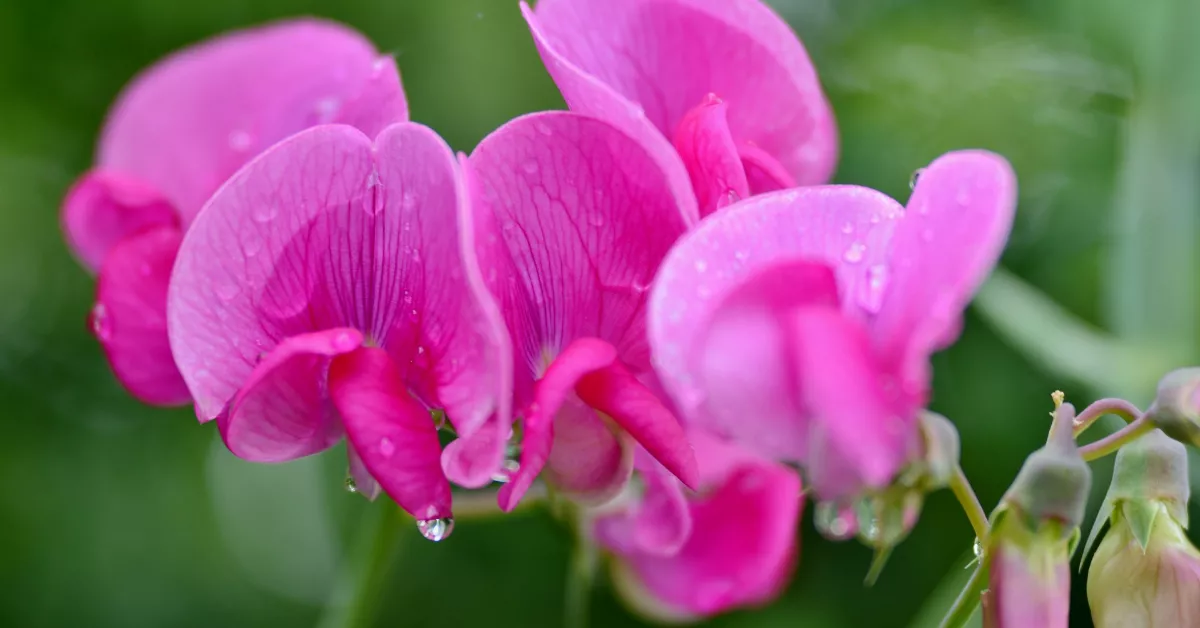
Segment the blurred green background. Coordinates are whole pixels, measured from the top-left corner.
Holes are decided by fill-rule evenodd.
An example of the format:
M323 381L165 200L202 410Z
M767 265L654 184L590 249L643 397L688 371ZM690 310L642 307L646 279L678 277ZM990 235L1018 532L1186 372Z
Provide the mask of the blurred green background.
M343 452L280 466L242 464L221 447L213 425L199 427L189 411L144 408L121 392L85 327L93 282L69 257L57 227L58 203L71 179L86 168L106 108L128 78L166 53L224 30L300 14L324 15L355 26L398 57L414 118L439 130L456 149L469 150L485 133L520 113L562 106L518 14L516 0L241 0L0 0L0 422L0 624L8 626L315 626L369 504L342 491ZM904 200L910 173L946 150L979 146L1005 154L1019 171L1020 213L1003 265L1090 324L1108 327L1124 338L1155 336L1176 348L1172 361L1196 361L1196 270L1194 252L1200 116L1198 86L1200 20L1182 18L1191 0L1120 2L1109 0L774 0L769 2L797 29L813 57L837 116L844 147L836 180L873 186ZM1147 384L1172 363L1118 363L1121 354L1062 355L1054 343L1066 336L1004 294L987 302L993 316L1010 323L1007 338L972 313L961 342L936 358L936 410L954 419L962 432L964 466L987 508L993 507L1026 455L1044 439L1052 389L1061 388L1080 406L1095 397L1124 392L1147 404ZM452 539L437 545L405 533L382 597L379 626L559 626L570 533L536 510L497 521L460 523ZM799 572L784 596L769 608L714 619L712 626L909 627L947 573L957 575L974 536L948 491L931 496L919 526L872 589L862 587L870 552L854 543L832 544L817 537L806 515ZM639 626L602 582L593 602L593 626ZM1090 626L1079 579L1072 625ZM1013 333L1045 354L1030 360L1014 349ZM1146 321L1166 308L1184 323ZM1097 494L1106 487L1105 464L1098 464ZM1129 260L1125 273L1112 273L1112 259ZM1123 390L1094 390L1096 381L1113 382Z

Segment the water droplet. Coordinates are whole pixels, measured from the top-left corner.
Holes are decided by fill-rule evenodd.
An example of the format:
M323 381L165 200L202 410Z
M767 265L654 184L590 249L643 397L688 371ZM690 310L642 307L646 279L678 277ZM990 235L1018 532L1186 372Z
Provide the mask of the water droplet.
M955 199L957 204L961 206L967 206L970 202L970 191L968 187L964 185L958 189Z
M737 250L734 254L735 259L739 261L745 261L749 256L749 252L745 250Z
M402 196L401 203L402 209L406 211L412 210L416 207L417 201L416 196L413 192L405 191Z
M843 541L853 537L857 532L857 523L850 509L831 502L819 502L816 506L814 513L814 524L820 534L829 540Z
M349 332L340 332L335 337L332 342L334 350L343 351L349 351L357 347L359 343L355 339Z
M538 132L545 136L551 136L553 132L551 128L546 124L542 122L538 122L534 125Z
M923 172L925 168L919 168L912 173L909 180L909 184L910 190L915 189L918 183L919 178Z
M977 559L982 558L983 552L981 541L977 536L974 540L972 550L974 555Z
M526 173L530 174L534 174L538 172L539 167L536 161L531 159L527 161L523 164L523 169Z
M326 123L332 120L336 113L340 105L340 100L333 96L319 99L316 104L315 108L318 118L321 123Z
M483 19L484 15L485 14L481 11L476 13L476 19Z
M411 305L413 301L413 297L410 291L406 290L403 293L403 302L407 305Z
M108 315L106 306L102 303L96 303L93 308L89 317L89 321L92 331L99 340L104 341L111 339L112 333L111 321Z
M843 225L841 230L843 234L847 234L848 235L853 233L854 229L854 226L852 222L847 222Z
M344 486L346 491L352 493L358 493L358 488L356 482L352 475L348 474L344 481Z
M422 346L418 346L417 351L418 354L422 354L425 352L425 348Z
M871 216L870 220L871 224L877 224L881 222L881 217L879 214L875 214Z
M741 196L734 190L729 190L726 194L724 206L726 206L734 204L741 200Z
M708 268L707 262L701 259L695 261L695 268L698 273L704 273Z
M261 223L267 223L276 217L279 212L278 206L273 204L261 204L255 206L252 211L252 216L255 221Z
M588 222L591 226L599 228L605 226L605 220L602 215L597 214L593 214L588 216Z
M263 249L264 241L260 234L256 231L252 230L248 230L243 232L244 233L242 245L243 251L247 257L254 257Z
M863 243L855 241L845 252L843 258L847 263L855 264L861 261L866 250L866 247Z
M240 287L235 283L231 281L220 284L216 288L216 293L219 298L224 301L229 301L236 297L240 292Z
M249 150L253 141L251 135L247 132L243 130L234 130L229 134L228 141L230 148L235 151L242 152Z
M880 310L888 278L888 269L884 264L871 265L867 270L865 281L860 285L859 296L859 305L872 314L876 313Z
M454 519L447 517L445 518L418 520L417 525L419 531L423 537L431 541L439 542L449 537L453 530L454 526Z
M438 409L431 410L431 417L435 425L435 428L440 430L446 427L446 415L445 411Z
M520 470L520 465L518 461L510 458L505 460L501 468L490 477L493 482L504 483L508 482Z
M382 437L378 444L379 452L384 458L390 457L395 453L396 449L395 445L391 439L387 437Z

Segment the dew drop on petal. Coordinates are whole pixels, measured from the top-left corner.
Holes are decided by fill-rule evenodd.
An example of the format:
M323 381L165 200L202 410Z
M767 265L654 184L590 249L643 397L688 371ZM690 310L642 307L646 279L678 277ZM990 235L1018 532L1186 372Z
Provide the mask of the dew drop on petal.
M853 233L854 229L854 225L850 222L846 222L841 229L842 233L848 235Z
M453 530L454 526L454 519L447 517L445 518L418 520L417 525L419 531L423 537L431 541L439 542L449 537Z
M868 312L873 314L878 313L881 307L888 280L888 271L887 266L880 264L870 266L867 270L866 277L859 287L859 305Z
M236 283L232 281L228 281L221 284L216 287L216 293L219 298L224 301L230 301L240 293L240 289Z
M602 215L597 214L589 215L587 220L590 225L597 228L605 226L605 220Z
M523 164L523 169L526 173L530 174L534 174L538 172L539 167L536 161L531 159L527 161Z
M417 204L417 199L415 193L406 190L402 195L401 202L401 206L403 210L408 211L413 210Z
M909 180L909 184L910 190L915 189L918 183L919 178L923 172L925 168L919 168L912 173Z
M378 446L380 454L385 458L390 457L394 454L396 449L395 445L391 439L387 437L382 437L379 441Z
M255 206L252 211L252 218L257 222L262 223L266 223L272 220L278 215L279 209L277 205L264 203Z
M104 341L108 341L112 336L112 330L111 319L109 318L106 306L102 303L96 303L93 308L89 317L89 321L92 331L99 340Z
M856 264L862 260L867 247L862 242L854 242L844 253L843 258L847 263Z
M229 135L228 140L229 146L233 151L244 152L249 150L253 141L251 135L247 131L241 130L234 130Z
M553 132L551 128L546 124L542 122L538 122L535 126L536 130L540 133L545 136L551 136Z
M698 273L704 273L707 269L708 266L706 261L701 259L695 261L695 268Z

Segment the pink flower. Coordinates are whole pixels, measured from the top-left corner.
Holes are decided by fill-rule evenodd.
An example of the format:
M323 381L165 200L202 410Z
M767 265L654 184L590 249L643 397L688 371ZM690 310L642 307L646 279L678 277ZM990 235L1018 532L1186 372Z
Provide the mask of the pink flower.
M853 186L826 186L777 192L741 202L710 217L675 245L657 276L649 305L649 334L659 377L689 425L708 429L776 459L800 462L807 467L814 489L825 500L854 496L861 488L885 486L918 446L917 414L929 399L929 355L951 344L958 335L964 307L997 260L1010 228L1015 202L1015 179L1004 159L981 150L949 153L924 169L906 209L874 190Z
M738 199L773 190L826 182L833 171L837 150L836 131L831 111L803 46L784 21L758 0L540 0L535 11L522 2L522 8L545 64L571 109L612 122L643 142L689 213L707 214Z
M1022 628L1034 626L1046 628L1067 628L1069 621L1070 591L1069 540L1062 537L1060 526L1045 522L1039 530L1029 530L1024 522L1017 522L1018 515L1014 513L1003 520L992 532L997 538L991 541L988 556L990 587L987 596L985 624L991 628Z
M697 619L740 607L767 603L782 591L794 567L797 553L797 530L802 503L800 478L794 470L758 457L693 429L689 433L700 464L700 493L682 492L679 484L649 462L641 464L645 487L642 496L618 501L595 520L593 530L600 544L614 555L613 576L617 589L632 608L653 618L675 621Z
M544 112L515 119L484 139L465 164L471 182L475 251L486 282L500 305L513 344L513 403L523 417L520 467L500 493L501 507L511 509L541 471L561 491L583 501L602 502L617 494L632 472L631 438L687 484L694 485L697 475L695 457L675 416L639 378L651 375L644 309L649 284L664 254L690 224L661 169L638 141L607 121L569 112Z
M317 453L348 437L351 474L359 490L372 497L381 486L402 508L427 523L450 517L451 495L443 464L453 478L464 455L491 474L503 462L494 433L508 428L509 412L502 392L510 365L499 311L484 289L476 267L461 258L459 219L469 215L464 181L450 148L431 130L413 122L387 126L373 141L355 127L325 124L299 133L269 149L237 173L213 197L184 238L170 283L167 320L171 346L202 421L216 418L226 444L238 457L272 463ZM461 439L443 455L429 408L444 408ZM437 539L446 532L441 524L424 528Z
M125 89L109 115L99 142L95 167L74 184L63 203L62 222L67 241L83 265L99 275L96 304L91 317L92 329L104 348L116 376L133 395L150 404L172 405L186 403L189 394L170 355L165 320L167 281L182 235L211 194L246 161L281 139L315 124L334 121L354 124L372 136L389 123L407 119L407 108L394 61L378 55L370 43L354 31L333 23L301 19L228 34L177 53L150 68Z

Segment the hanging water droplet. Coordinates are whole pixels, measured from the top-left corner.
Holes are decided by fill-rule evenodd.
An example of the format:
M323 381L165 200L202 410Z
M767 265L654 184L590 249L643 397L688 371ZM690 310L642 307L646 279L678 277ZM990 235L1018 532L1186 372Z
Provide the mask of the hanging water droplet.
M506 483L511 480L514 475L519 471L520 465L518 461L510 458L504 461L501 468L491 476L491 481L499 483Z
M847 263L856 264L862 260L867 247L861 242L856 241L845 251L843 258Z
M977 536L974 540L972 550L974 555L977 559L982 557L983 551L981 541Z
M112 333L111 321L108 315L106 306L102 303L96 303L90 313L89 320L92 331L99 340L104 341L111 339Z
M734 190L729 190L726 194L724 206L731 205L741 200L741 196Z
M923 172L925 168L920 168L915 170L910 177L909 184L910 190L915 189L918 183L919 178Z
M358 488L355 480L352 475L348 474L344 481L344 487L347 492L354 493L358 493Z
M445 518L420 520L416 521L418 529L422 536L430 541L439 542L449 537L453 530L454 526L454 522L453 518Z
M827 539L838 541L842 541L853 537L857 531L857 524L850 510L832 502L819 502L814 512L814 524L820 534Z

